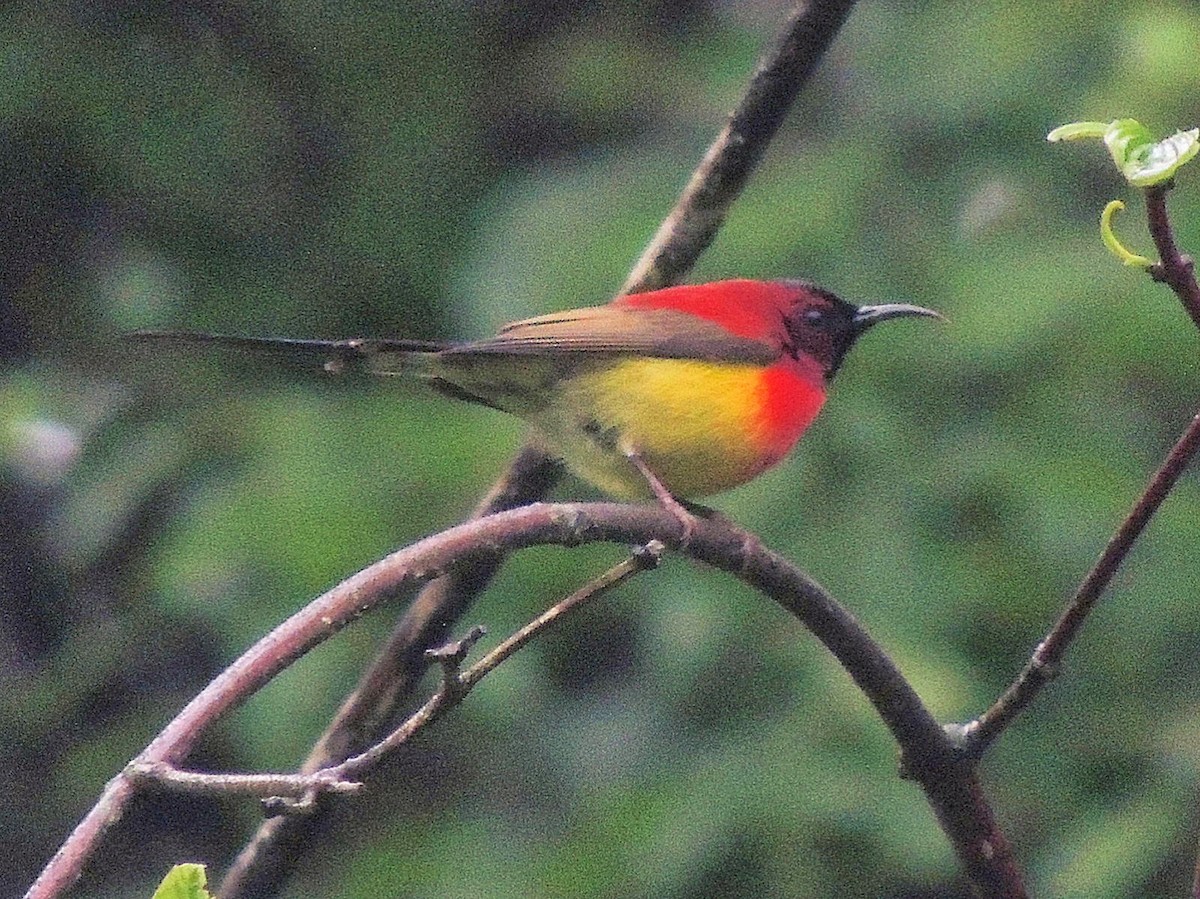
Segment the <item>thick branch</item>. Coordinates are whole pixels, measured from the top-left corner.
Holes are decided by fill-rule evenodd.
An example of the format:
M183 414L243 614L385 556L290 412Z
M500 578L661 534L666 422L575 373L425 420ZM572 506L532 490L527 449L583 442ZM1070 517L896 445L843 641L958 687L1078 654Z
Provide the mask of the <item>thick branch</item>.
M615 504L535 504L460 525L397 552L346 580L282 623L209 684L134 761L136 766L178 765L213 721L254 693L298 657L406 585L426 581L477 557L481 547L509 552L540 543L578 544L599 541L645 543L658 538L678 550L683 528L676 518L659 507ZM908 773L920 783L974 883L985 897L1024 896L1016 866L970 769L963 766L944 732L891 661L848 611L792 563L768 550L744 532L719 520L697 520L686 551L691 557L733 574L772 598L797 617L832 652L869 699L902 748ZM121 816L134 788L125 774L114 778L91 813L83 820L27 894L27 899L51 899L76 879L107 827Z

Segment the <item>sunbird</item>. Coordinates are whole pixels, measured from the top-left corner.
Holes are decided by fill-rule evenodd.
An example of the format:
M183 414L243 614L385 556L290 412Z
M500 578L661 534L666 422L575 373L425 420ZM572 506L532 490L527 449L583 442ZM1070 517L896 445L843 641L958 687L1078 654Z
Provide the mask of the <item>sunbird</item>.
M666 502L706 497L748 482L783 460L822 409L830 382L857 338L878 322L905 316L942 317L932 310L903 302L856 306L802 279L766 281L740 279L673 287L623 296L605 305L556 312L507 324L494 337L468 342L436 342L381 338L322 340L246 337L171 331L140 331L134 338L224 344L252 350L303 353L322 358L329 372L361 367L376 374L415 377L443 394L510 413L528 422L548 453L561 459L575 474L622 500L654 496Z

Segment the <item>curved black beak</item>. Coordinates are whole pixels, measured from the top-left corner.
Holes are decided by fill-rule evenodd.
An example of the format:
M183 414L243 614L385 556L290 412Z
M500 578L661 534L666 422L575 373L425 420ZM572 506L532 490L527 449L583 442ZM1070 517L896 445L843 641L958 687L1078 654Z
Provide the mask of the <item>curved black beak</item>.
M852 319L856 329L860 332L881 321L893 318L908 316L923 316L936 318L945 321L945 317L936 311L927 308L905 303L889 303L883 304L859 306Z

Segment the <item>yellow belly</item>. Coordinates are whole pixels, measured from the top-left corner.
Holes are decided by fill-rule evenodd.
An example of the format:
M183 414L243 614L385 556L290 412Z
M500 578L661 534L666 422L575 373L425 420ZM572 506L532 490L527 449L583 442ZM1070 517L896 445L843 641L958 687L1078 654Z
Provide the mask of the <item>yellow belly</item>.
M696 497L718 492L748 481L777 461L781 453L765 430L763 368L753 365L684 360L631 358L601 370L576 372L560 382L556 399L547 406L525 415L544 436L549 445L578 475L619 498L643 498L651 495L646 481L622 453L626 447L634 449L675 496Z

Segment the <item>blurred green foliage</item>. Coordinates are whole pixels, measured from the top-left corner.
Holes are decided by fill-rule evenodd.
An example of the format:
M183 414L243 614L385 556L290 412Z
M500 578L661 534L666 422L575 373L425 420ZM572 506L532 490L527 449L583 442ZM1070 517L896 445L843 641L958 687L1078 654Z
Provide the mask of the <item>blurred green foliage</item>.
M8 3L0 30L0 192L0 720L2 895L20 892L104 784L200 686L247 645L318 592L389 550L459 520L521 442L520 424L397 384L335 383L230 357L132 351L116 337L130 327L184 327L257 334L482 336L506 320L608 298L670 205L784 14L776 5L680 3L161 3ZM1198 124L1200 7L1181 1L1053 4L1018 2L869 3L857 10L694 278L807 276L857 301L907 299L945 311L950 325L899 324L868 336L840 374L828 409L787 464L713 503L797 561L858 613L944 721L979 713L1014 674L1196 407L1196 333L1169 293L1114 262L1097 240L1096 215L1109 197L1129 199L1121 238L1148 251L1135 200L1102 152L1045 144L1046 131L1067 121L1135 116L1160 134ZM674 558L529 648L395 762L386 787L344 805L338 828L303 864L287 896L966 896L952 856L917 788L896 778L895 747L846 677L792 619L729 579ZM987 758L984 776L1036 894L1094 899L1183 895L1196 851L1200 692L1197 680L1200 488L1186 479L1139 546L1072 653L1065 673ZM290 670L203 743L196 766L255 770L295 765L390 625L386 613L370 616ZM168 864L195 858L220 871L257 819L250 804L156 797L140 802L87 873L78 896L147 896ZM515 559L467 620L502 635L614 559L618 548L538 549ZM1200 250L1200 183L1186 170L1170 202L1182 247Z

